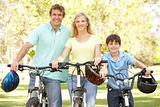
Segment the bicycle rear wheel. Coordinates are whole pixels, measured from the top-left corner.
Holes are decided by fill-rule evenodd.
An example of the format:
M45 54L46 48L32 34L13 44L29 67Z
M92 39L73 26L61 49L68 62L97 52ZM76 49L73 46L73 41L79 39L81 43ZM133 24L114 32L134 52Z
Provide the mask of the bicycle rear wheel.
M34 97L30 98L26 104L26 107L42 107L39 102L39 101L37 97Z
M83 107L83 102L82 98L77 97L74 101L73 107Z

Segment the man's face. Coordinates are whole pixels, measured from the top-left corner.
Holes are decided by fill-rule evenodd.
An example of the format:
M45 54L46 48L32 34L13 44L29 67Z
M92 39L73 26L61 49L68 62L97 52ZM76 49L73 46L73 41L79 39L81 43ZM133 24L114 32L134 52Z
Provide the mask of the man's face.
M62 12L60 10L56 9L57 10L52 10L50 17L51 17L51 22L52 26L60 26L64 17Z

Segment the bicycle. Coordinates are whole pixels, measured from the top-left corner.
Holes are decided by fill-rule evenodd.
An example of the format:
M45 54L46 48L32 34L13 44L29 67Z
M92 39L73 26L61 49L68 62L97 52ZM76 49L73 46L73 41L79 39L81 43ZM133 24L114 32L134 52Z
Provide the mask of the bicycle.
M28 96L29 98L26 104L26 107L48 107L49 103L48 102L47 93L45 92L45 88L43 83L42 80L42 76L41 74L45 72L43 71L49 70L47 71L52 71L52 70L51 66L35 67L36 66L23 65L19 65L18 70L20 71L29 70L30 77L31 76L35 76L35 85L34 89L28 89L28 94L29 94ZM11 67L11 65L9 64L6 66Z
M117 76L110 75L106 75L107 78L113 78L117 83L118 79L120 81L122 81L124 87L122 89L120 85L119 88L120 88L119 91L121 91L122 95L122 98L120 98L119 107L129 107L129 91L133 89L134 83L135 78L136 76L145 75L146 69L142 69L141 71L135 74L131 77L123 79L121 78L115 77ZM108 87L109 89L108 90L113 88ZM131 86L130 83L130 79L131 81ZM153 73L153 71L150 72Z
M71 66L72 66L76 68L77 70L77 82L76 89L72 91L72 96L71 94L72 98L71 100L72 106L73 107L86 107L86 102L84 101L86 101L85 97L86 99L86 94L87 90L81 86L81 77L82 79L81 75L81 71L83 71L79 68L82 66L88 65L92 66L96 66L94 65L94 61L86 61L88 62L80 63L73 63L75 64L67 62L58 63L58 69L56 70L64 69L68 69L70 65ZM102 63L106 63L106 61L101 61L99 65ZM97 69L99 68L97 65Z

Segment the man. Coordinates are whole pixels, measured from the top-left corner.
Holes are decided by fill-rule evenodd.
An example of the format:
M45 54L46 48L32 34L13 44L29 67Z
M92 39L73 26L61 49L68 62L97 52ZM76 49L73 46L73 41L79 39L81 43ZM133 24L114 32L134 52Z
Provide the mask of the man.
M65 12L64 7L58 4L56 4L52 6L49 12L51 20L47 23L40 26L34 30L31 34L25 41L25 43L20 50L12 64L11 69L12 71L16 71L18 67L19 62L21 61L31 47L36 46L36 53L35 57L33 61L33 65L36 66L48 66L49 64L50 63L61 54L64 48L66 42L70 37L70 30L62 25L61 24L63 19L65 15ZM43 74L43 80L46 90L49 100L49 107L62 107L61 89L60 84L61 81L65 81L65 78L67 74L66 72L58 72L52 73L48 71ZM35 78L30 77L29 89L33 89L34 88Z

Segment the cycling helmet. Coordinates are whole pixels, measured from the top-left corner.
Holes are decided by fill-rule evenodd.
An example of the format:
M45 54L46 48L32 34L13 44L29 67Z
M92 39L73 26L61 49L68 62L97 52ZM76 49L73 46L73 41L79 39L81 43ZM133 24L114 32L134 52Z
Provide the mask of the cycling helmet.
M150 77L146 77L141 75L138 75L137 86L137 87L141 92L146 93L151 93L155 91L157 86L157 83L155 79L151 74Z
M96 85L98 85L102 84L105 80L105 79L100 77L99 73L100 69L94 68L92 67L94 66L86 65L85 67L86 77L90 82Z
M2 82L1 85L2 90L6 91L4 92L9 92L14 90L14 88L15 90L19 83L19 77L17 73L12 71L10 71L5 77Z

